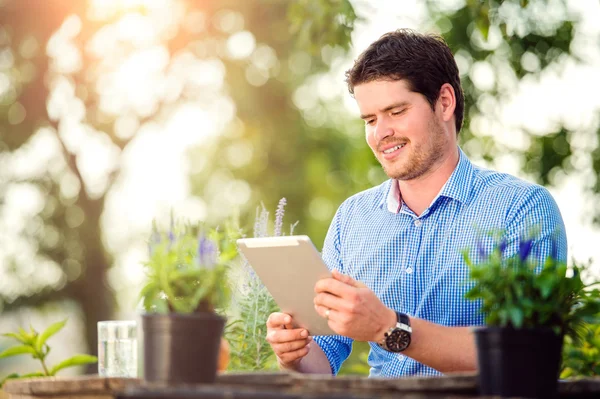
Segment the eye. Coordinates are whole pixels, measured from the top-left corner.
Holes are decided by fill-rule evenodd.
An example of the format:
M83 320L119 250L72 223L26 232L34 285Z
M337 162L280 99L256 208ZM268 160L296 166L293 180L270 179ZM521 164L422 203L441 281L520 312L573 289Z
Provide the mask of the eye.
M365 125L371 126L375 123L375 119L368 119L370 120L365 120Z
M394 111L390 114L393 116L397 116L403 113L404 113L405 110L403 108L402 110Z

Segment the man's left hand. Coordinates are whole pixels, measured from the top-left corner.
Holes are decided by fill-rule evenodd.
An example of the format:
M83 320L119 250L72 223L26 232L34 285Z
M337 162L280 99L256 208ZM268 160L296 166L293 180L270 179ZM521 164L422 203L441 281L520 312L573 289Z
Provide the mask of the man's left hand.
M315 286L316 295L314 302L316 311L323 317L327 318L329 327L338 334L360 341L368 341L377 342L383 339L385 332L391 327L395 325L397 317L394 311L386 307L373 292L365 285L337 271L333 271L331 278L319 280Z

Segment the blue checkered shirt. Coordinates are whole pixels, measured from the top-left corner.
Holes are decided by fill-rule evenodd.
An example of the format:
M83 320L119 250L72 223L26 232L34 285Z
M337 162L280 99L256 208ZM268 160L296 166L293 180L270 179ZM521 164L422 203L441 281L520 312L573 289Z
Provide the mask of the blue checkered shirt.
M341 205L333 218L323 248L323 259L330 269L336 269L366 284L387 307L414 317L447 326L475 326L484 324L484 316L480 312L480 302L463 299L464 295L472 285L468 283L468 269L460 252L468 247L473 261L478 259L477 241L481 241L486 252L492 251L496 241L484 234L496 229L504 230L508 245L504 255L508 257L518 253L519 238L527 234L533 225L540 229L533 244L532 255L544 260L554 250L559 259L566 260L567 246L564 224L557 205L546 189L509 175L474 166L459 148L460 157L457 167L430 206L419 217L401 201L397 180L389 180L378 186L352 196ZM437 375L442 374L402 354L390 353L371 341L368 360L371 377L393 377L413 375ZM351 352L352 339L341 336L319 336L314 338L328 358L333 374L337 374L342 363Z

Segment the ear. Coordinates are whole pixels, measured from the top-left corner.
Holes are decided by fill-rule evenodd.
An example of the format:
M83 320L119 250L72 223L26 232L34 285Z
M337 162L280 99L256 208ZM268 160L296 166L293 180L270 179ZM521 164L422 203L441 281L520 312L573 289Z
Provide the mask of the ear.
M437 104L441 111L442 115L442 119L446 122L450 121L454 116L454 111L456 107L456 100L454 88L448 83L446 83L441 86Z

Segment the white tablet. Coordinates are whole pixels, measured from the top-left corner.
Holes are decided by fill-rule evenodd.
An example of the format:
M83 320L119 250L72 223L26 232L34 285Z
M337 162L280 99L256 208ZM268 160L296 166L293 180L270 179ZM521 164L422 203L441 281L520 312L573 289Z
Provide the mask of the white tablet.
M320 255L308 236L282 236L280 237L246 238L237 240L238 247L283 312L292 315L294 326L306 328L310 335L336 335L328 326L326 319L320 316L314 308L314 285L320 279L332 276Z

